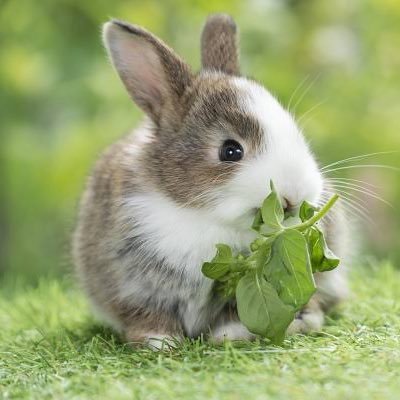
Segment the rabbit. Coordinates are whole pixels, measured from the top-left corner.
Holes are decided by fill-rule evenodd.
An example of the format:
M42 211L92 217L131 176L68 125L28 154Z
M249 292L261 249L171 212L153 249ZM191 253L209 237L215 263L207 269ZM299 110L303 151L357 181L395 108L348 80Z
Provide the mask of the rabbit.
M258 207L269 192L269 181L273 181L286 209L297 207L304 199L314 204L320 201L324 183L316 161L292 115L259 83L240 74L236 24L230 16L216 13L207 19L201 38L201 72L193 73L188 65L162 41L141 27L114 19L104 25L103 40L111 62L132 99L147 114L141 126L109 147L101 156L88 179L81 201L77 224L73 239L73 256L79 278L95 311L130 343L139 343L157 348L166 343L172 346L184 338L208 337L210 341L237 340L251 340L255 338L239 321L234 301L221 298L213 290L213 282L202 274L201 265L216 254L215 243L226 243L239 252L247 248L257 234L249 228ZM325 311L347 296L346 270L343 265L336 270L316 276L318 291L289 327L288 333L307 332L321 329ZM345 218L337 206L323 223L329 245L340 256L344 256Z

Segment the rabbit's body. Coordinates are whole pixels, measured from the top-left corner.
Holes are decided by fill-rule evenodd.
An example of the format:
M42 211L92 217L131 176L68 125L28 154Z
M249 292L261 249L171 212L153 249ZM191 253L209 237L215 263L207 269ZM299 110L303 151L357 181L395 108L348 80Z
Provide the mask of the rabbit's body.
M80 277L95 307L131 341L144 341L150 338L197 336L210 333L217 341L225 335L233 339L253 337L238 321L234 303L224 301L213 292L212 282L201 274L201 264L215 256L215 243L225 243L239 251L246 249L256 234L249 229L256 208L267 194L268 183L271 178L287 205L296 206L304 200L318 202L322 189L322 179L315 162L294 120L267 91L253 81L238 76L234 24L229 18L218 16L210 19L203 33L203 71L196 75L169 49L146 31L120 22L109 23L105 31L105 41L117 70L131 95L150 117L142 127L113 145L100 158L89 181L82 200L78 226L74 238L74 254ZM321 290L310 304L308 317L305 311L290 329L296 331L319 328L323 319L322 309L342 298L346 287L342 269L318 277ZM339 215L326 230L332 249L342 255L342 222ZM209 47L216 35L226 46Z
M156 324L151 330L156 331L164 316L173 323L174 331L169 334L183 334L194 337L208 332L211 323L218 315L226 303L212 293L212 281L204 277L199 266L214 256L216 243L227 243L237 250L246 249L255 234L248 229L239 229L234 226L225 226L201 209L189 209L176 204L145 178L139 162L136 166L134 159L138 157L144 143L141 139L150 132L146 128L135 132L112 146L99 160L82 199L80 221L75 236L75 257L81 279L96 308L119 329L126 330L133 321L139 327L135 317L141 319L147 312ZM133 338L140 339L140 335L135 334Z

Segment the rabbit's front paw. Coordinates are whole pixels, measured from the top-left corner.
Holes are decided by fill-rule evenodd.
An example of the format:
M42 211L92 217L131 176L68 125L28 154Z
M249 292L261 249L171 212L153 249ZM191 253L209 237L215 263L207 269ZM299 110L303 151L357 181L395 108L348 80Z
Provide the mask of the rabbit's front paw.
M289 326L287 330L287 335L293 335L299 333L308 334L306 333L316 332L320 331L323 325L324 321L324 313L316 301L312 301L307 305L297 314L295 318Z
M254 340L256 336L249 332L245 326L241 323L237 321L230 321L218 326L211 331L210 337L210 341L214 343L220 343L226 340Z

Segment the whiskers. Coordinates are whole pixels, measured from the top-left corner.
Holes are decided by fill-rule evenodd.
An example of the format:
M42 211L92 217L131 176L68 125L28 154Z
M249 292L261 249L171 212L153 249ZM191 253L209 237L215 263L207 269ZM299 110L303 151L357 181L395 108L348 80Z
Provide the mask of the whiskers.
M333 162L324 166L320 169L324 182L323 192L320 201L320 207L335 193L340 194L340 203L345 210L348 216L352 216L363 222L367 222L374 225L373 217L371 217L373 204L369 200L375 200L393 209L393 205L383 197L379 191L381 188L370 182L352 177L343 177L339 175L342 173L350 173L359 171L372 171L383 170L387 171L400 172L400 168L388 164L371 162L376 157L397 153L397 151L383 151L363 154L347 158ZM309 74L300 83L293 92L289 100L287 107L289 112L294 114L298 106L309 92L321 75L318 75L311 79ZM312 114L325 100L313 106L296 120L298 124L304 126ZM323 218L332 219L332 215L329 213Z
M397 153L397 151L386 151L384 152L376 152L368 153L356 156L354 156L331 163L322 167L321 171L327 172L331 172L335 170L336 169L331 167L334 167L339 166L339 167L344 164L348 164L353 162L355 161L359 161L380 155L384 155ZM394 167L389 166L389 167L394 168ZM357 167L360 165L356 165Z
M352 171L361 169L384 169L399 172L400 168L385 164L369 163L359 163L377 156L398 153L395 151L388 151L384 152L379 152L369 153L351 157L328 164L321 168L321 172L324 178L324 187L320 202L324 202L334 193L340 194L341 203L347 214L354 217L359 220L375 225L375 223L371 215L371 207L367 200L372 199L379 201L389 207L394 208L392 204L381 196L377 189L381 188L374 184L361 179L336 176L337 172L347 170Z
M347 216L351 217L356 220L370 223L372 225L376 225L371 217L369 210L366 205L365 201L351 193L347 193L326 187L323 191L320 201L318 205L321 206L335 193L339 194L339 201L341 205L345 211ZM329 213L323 218L326 218L332 222L333 222L333 217Z
M297 124L302 126L305 127L307 123L310 119L312 117L312 113L319 107L323 104L326 103L326 100L323 100L317 103L301 115L297 120Z
M321 74L317 74L313 79L310 79L310 75L307 75L297 86L290 97L287 106L287 110L294 116L297 108L311 89L320 78ZM318 103L312 106L299 117L296 122L304 127L311 117L313 112L319 107L327 101L323 100ZM291 105L297 96L297 99L294 105ZM302 90L302 93L299 92ZM299 93L299 96L296 95Z
M318 74L309 82L310 75L306 76L295 89L290 98L287 107L289 111L293 114L295 113L296 109L301 102L314 85L318 80L322 74ZM296 102L292 108L292 102L296 96L296 94L305 86L304 90L298 98Z

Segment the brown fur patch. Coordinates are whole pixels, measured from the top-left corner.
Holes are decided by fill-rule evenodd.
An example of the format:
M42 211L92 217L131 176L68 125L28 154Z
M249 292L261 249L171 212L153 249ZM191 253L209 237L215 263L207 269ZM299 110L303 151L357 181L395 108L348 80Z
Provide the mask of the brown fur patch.
M256 155L263 139L263 134L261 128L256 119L242 109L241 104L241 94L226 75L219 73L203 73L198 75L185 95L185 102L188 108L179 128L175 131L171 130L168 126L157 129L154 142L148 145L144 150L142 164L147 172L148 180L178 203L198 207L206 204L213 199L206 195L230 180L232 176L240 167L240 162L231 163L221 162L218 158L219 150L224 141L228 139L234 139L241 143L245 150L244 161Z
M202 65L204 69L208 69L220 71L232 75L239 75L239 60L237 40L237 28L235 23L229 15L223 14L214 14L209 17L203 29L201 41L201 51Z
M135 310L130 309L123 317L125 339L129 342L142 342L148 339L148 334L154 334L175 337L183 337L183 331L181 326L178 321L168 315L159 313L150 312L146 310L135 309ZM119 310L120 312L120 305Z

